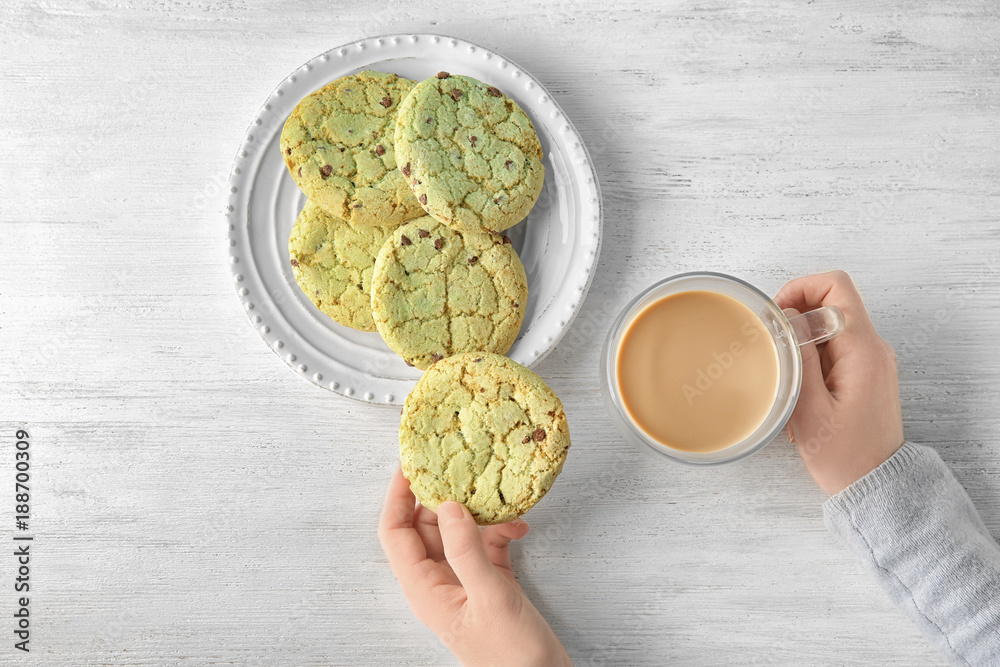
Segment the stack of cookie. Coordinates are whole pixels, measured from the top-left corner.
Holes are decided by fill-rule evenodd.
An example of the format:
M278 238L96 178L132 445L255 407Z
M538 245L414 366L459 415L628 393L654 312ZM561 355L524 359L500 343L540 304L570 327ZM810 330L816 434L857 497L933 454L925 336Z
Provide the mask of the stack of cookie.
M296 281L314 304L338 323L365 331L377 331L408 364L424 370L440 359L465 351L507 352L519 332L527 304L527 283L524 267L503 231L525 218L539 196L544 178L541 146L531 122L521 108L498 89L471 78L442 72L419 83L381 72L367 71L334 81L303 99L286 122L279 145L290 174L309 199L292 231L288 247Z
M466 504L480 523L498 523L516 518L543 496L562 467L570 441L562 404L539 376L504 356L518 335L526 311L528 290L524 266L503 231L525 219L540 194L544 177L541 145L528 115L500 90L470 77L442 73L418 83L387 73L368 71L336 80L303 99L286 122L280 140L280 151L293 179L309 199L291 231L289 249L292 271L301 289L319 309L342 325L378 333L410 366L428 370L405 402L400 437L403 470L419 500L433 509L447 498Z

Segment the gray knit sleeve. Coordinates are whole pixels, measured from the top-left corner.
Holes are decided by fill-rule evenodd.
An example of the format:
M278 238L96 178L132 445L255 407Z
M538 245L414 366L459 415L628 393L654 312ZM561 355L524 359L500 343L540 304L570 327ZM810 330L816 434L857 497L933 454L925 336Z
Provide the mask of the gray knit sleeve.
M884 464L824 503L825 525L848 544L894 601L941 651L959 665L1000 665L1000 546L992 537L963 489L933 449L907 443Z

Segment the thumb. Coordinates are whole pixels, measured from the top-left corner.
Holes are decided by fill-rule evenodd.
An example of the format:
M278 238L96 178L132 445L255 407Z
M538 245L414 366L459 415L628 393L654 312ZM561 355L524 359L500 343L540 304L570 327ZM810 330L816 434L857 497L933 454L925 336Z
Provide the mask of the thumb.
M470 512L461 504L451 501L445 501L437 509L439 527L442 539L444 552L449 564L470 597L474 596L495 585L501 575L497 572L484 547L478 527Z
M819 353L814 343L808 343L799 347L802 359L802 381L800 393L796 407L796 412L803 414L815 414L817 407L825 412L826 406L831 399L831 395L824 381ZM800 314L795 308L788 308L783 311L788 318L792 319Z

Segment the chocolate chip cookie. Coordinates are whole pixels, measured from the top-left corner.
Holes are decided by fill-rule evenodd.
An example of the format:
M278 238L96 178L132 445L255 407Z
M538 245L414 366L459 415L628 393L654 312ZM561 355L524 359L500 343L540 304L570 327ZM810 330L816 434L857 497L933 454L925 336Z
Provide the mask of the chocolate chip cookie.
M477 230L458 231L429 216L407 223L392 232L378 254L373 272L371 308L376 328L391 348L413 366L424 370L438 360L460 352L477 351L505 353L513 343L520 329L526 309L528 290L524 267L506 236Z
M396 156L400 170L428 214L456 228L503 231L526 217L540 194L545 174L541 145L532 123L520 106L496 88L470 77L442 73L418 83L400 105L395 130Z
M568 424L561 401L538 375L502 355L475 352L457 355L434 364L419 381L405 401L399 434L402 469L417 500L434 511L446 499L465 504L481 526L507 522L526 512L546 494L561 471L570 445Z
M334 81L304 98L286 121L279 142L282 157L293 179L310 200L328 213L356 224L384 225L398 224L425 214L397 167L394 140L395 120L400 103L415 83L396 75L372 71L363 72Z

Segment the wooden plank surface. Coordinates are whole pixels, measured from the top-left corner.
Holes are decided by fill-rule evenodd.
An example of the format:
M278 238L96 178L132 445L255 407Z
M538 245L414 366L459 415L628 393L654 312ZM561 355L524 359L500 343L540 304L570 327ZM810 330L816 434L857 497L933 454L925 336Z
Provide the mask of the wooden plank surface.
M13 431L26 426L33 442L32 654L24 665L452 665L450 654L411 615L378 547L375 522L396 455L397 412L333 396L297 378L257 337L232 291L221 216L229 167L247 125L276 82L317 53L360 37L399 32L441 32L481 43L508 55L542 80L580 129L598 166L607 214L603 251L595 282L571 333L537 369L564 400L575 438L565 472L548 497L527 516L534 529L513 551L520 580L580 665L936 665L944 662L823 528L819 492L784 439L740 465L696 471L645 457L622 440L601 405L597 366L601 343L613 316L638 289L660 277L697 268L734 273L773 293L791 277L838 267L853 273L881 334L897 347L907 437L937 447L971 495L995 536L1000 533L1000 358L1000 225L1000 11L994 1L911 2L753 0L479 3L160 1L69 0L5 3L0 9L0 230L0 432L5 443L0 485L7 489ZM0 560L1 664L21 664L11 645L10 557ZM1 503L7 540L13 507L6 495Z

